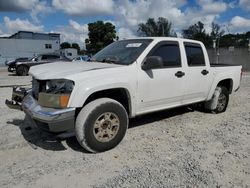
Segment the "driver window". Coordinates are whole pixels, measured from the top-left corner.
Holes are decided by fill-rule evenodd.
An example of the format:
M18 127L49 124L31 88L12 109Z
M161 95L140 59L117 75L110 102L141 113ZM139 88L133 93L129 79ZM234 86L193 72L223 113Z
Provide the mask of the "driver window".
M156 48L150 55L151 56L159 56L163 59L164 67L181 67L181 64L180 51L178 43L165 43L167 44L163 44L157 47Z
M36 57L36 61L41 61L41 56L37 56L39 57Z

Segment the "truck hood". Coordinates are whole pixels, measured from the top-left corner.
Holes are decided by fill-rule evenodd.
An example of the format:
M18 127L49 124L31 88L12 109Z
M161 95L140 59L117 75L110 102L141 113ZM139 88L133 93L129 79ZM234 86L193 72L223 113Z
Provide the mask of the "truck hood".
M77 73L89 71L94 70L111 68L123 66L124 65L110 64L106 63L90 62L54 62L56 63L51 63L47 64L34 66L30 68L29 74L36 78L40 80L55 79L65 78L66 77Z

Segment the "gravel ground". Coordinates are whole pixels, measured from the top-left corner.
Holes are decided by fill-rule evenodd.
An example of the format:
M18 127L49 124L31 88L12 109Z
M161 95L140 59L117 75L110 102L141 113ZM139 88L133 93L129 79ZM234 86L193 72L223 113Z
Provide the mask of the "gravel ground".
M184 107L139 117L130 121L130 126L124 139L120 145L111 151L98 154L89 154L81 148L74 137L61 140L56 139L54 135L43 132L33 128L30 120L22 112L9 109L4 105L4 100L12 95L10 85L23 85L30 84L30 77L19 77L9 74L1 68L0 73L0 174L0 187L82 187L209 187L250 187L250 73L244 73L240 90L231 96L228 108L225 113L216 115L192 110L188 107Z

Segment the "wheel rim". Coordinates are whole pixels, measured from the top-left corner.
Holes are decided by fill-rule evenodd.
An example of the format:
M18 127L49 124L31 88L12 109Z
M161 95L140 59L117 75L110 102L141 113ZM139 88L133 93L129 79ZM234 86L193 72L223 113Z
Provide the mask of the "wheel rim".
M225 94L222 93L219 95L217 107L218 111L223 111L226 105L227 98L226 98Z
M94 124L93 132L96 139L100 142L108 142L112 140L117 134L120 127L120 121L117 115L111 112L106 112L102 114L101 114L96 120Z

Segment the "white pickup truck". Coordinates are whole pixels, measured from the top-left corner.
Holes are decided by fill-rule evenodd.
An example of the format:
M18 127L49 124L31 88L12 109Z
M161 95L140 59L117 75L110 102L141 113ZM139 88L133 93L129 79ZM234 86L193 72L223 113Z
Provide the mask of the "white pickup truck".
M108 150L118 145L125 135L129 122L129 118L148 113L180 106L201 102L206 109L214 113L220 113L226 110L231 93L239 89L241 77L241 66L210 64L206 49L202 42L178 38L169 38L157 37L155 38L139 38L114 42L99 52L88 62L83 63L75 62L61 62L35 66L30 69L29 73L33 78L31 91L20 88L13 89L12 101L6 100L6 104L13 109L20 105L22 110L33 119L38 127L53 132L75 131L77 139L82 147L91 152L100 152Z

